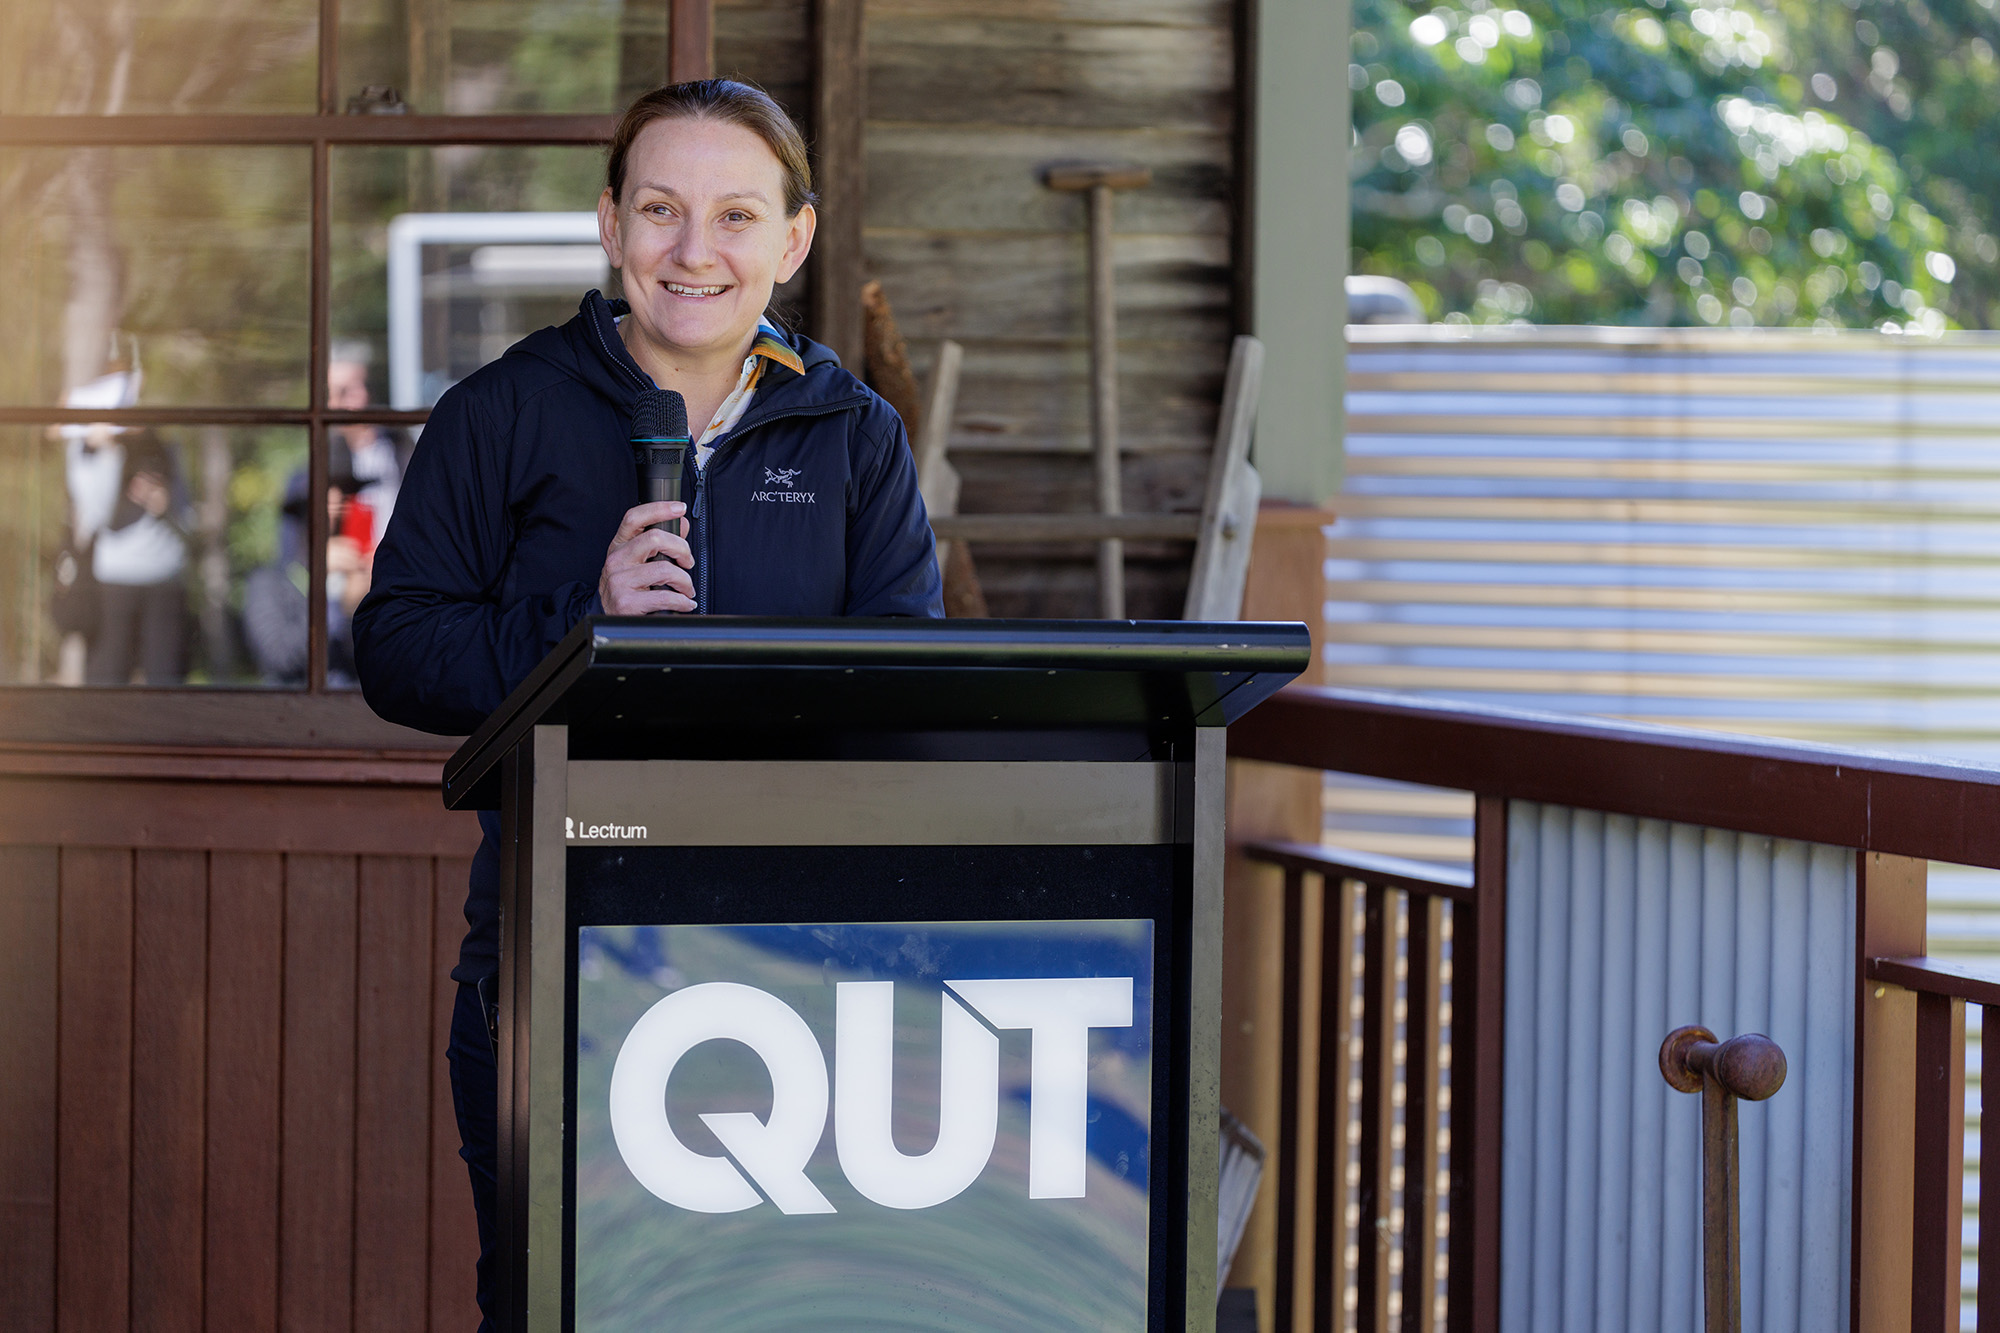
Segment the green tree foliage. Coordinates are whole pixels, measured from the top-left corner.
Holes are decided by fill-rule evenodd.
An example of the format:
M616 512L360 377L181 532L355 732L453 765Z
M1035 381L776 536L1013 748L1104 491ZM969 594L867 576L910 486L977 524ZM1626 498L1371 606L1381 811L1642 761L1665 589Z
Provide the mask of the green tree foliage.
M1999 0L1908 0L1895 4L1829 4L1814 0L1778 0L1777 11L1791 36L1793 70L1811 103L1821 104L1896 154L1904 165L1912 193L1947 223L1959 270L1944 310L1965 327L2000 328L2000 243L1996 243L1996 211L2000 211L2000 155L1993 152L1990 121L2000 99Z
M1587 0L1519 0L1517 9L1474 0L1415 7L1396 0L1357 0L1350 81L1354 91L1354 270L1409 280L1433 316L1487 322L1875 326L1937 331L1968 316L1952 293L1967 250L1983 255L1981 230L1918 199L1896 154L1809 93L1798 73L1786 13L1750 0L1659 0L1633 5ZM1813 14L1807 0L1798 0L1800 23Z

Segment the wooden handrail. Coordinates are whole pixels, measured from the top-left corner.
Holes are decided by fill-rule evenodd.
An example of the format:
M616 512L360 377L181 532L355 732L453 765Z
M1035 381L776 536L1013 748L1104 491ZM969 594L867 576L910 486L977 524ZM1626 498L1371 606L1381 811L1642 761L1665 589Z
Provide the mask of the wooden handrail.
M1320 687L1290 686L1230 728L1231 756L1449 788L1961 864L2000 868L2000 769L1891 756L1849 749Z
M1922 994L1952 998L1982 1005L2000 1005L2000 972L1990 971L1926 956L1873 958L1867 966L1868 980L1891 984Z
M1312 844L1282 840L1248 840L1239 845L1246 858L1286 869L1403 890L1420 897L1437 897L1470 902L1474 891L1471 871L1325 844Z

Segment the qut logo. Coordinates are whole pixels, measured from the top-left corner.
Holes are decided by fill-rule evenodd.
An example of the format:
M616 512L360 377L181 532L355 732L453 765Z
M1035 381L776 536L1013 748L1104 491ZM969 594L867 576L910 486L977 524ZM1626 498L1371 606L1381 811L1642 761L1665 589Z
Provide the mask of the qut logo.
M998 1127L1000 1049L994 1028L1030 1031L1029 1198L1077 1198L1085 1195L1088 1033L1092 1029L1132 1026L1133 979L1128 977L948 981L943 995L939 1131L929 1152L904 1155L891 1137L894 982L839 983L836 988L835 1063L831 1094L837 1156L844 1174L861 1195L886 1207L922 1210L956 1197L982 1173L993 1151ZM828 1066L817 1039L798 1012L766 991L738 983L706 983L680 990L653 1004L628 1033L614 1065L609 1098L611 1126L619 1152L639 1183L663 1201L691 1211L723 1214L755 1207L765 1195L786 1214L833 1213L835 1208L803 1172L825 1129L829 1105ZM675 1136L665 1112L666 1083L680 1058L701 1042L727 1038L746 1044L766 1064L774 1093L768 1121L744 1111L700 1116L731 1157L696 1154Z

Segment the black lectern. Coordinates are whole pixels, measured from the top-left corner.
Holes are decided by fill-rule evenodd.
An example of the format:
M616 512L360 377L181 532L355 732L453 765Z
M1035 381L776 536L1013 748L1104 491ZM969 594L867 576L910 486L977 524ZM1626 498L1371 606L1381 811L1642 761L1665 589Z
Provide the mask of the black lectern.
M1214 1316L1224 727L1306 667L1310 642L1303 624L597 618L580 624L446 766L446 804L504 811L499 1087L501 1225L512 1263L502 1285L520 1333L645 1330L1212 1331Z

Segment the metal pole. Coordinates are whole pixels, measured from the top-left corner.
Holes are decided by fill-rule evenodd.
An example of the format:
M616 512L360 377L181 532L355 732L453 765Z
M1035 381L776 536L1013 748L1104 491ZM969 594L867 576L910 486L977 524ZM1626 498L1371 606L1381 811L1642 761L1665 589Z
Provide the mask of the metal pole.
M1659 1062L1663 1076L1674 1089L1703 1096L1703 1237L1704 1321L1706 1333L1741 1333L1739 1160L1736 1104L1739 1098L1764 1101L1782 1086L1786 1073L1786 1059L1776 1044L1760 1034L1745 1034L1720 1044L1706 1028L1690 1025L1671 1032L1660 1047Z

